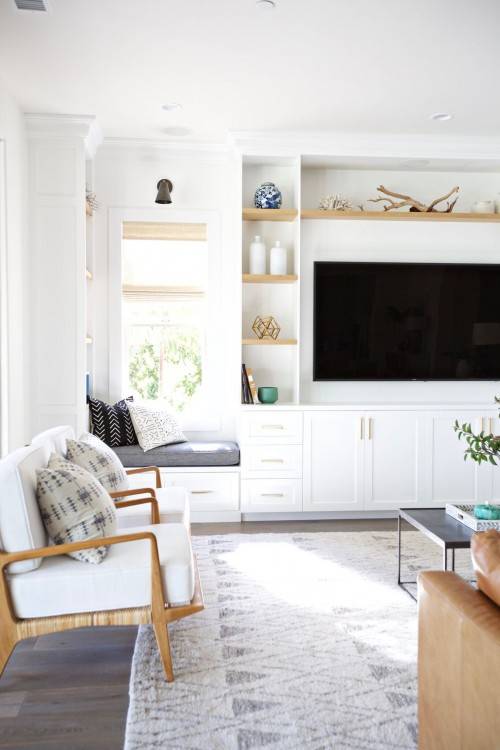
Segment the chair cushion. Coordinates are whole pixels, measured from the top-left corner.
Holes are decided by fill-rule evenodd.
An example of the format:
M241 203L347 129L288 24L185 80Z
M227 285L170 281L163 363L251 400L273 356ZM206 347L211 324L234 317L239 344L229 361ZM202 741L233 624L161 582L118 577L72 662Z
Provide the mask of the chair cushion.
M21 575L9 576L9 585L16 615L24 619L73 613L137 607L149 605L151 601L151 546L148 540L122 543L111 547L107 556L99 566L79 562L67 556L61 556L45 559L37 570ZM176 605L185 604L192 600L194 592L194 565L189 533L181 523L128 528L126 533L152 531L157 538L165 595L169 604Z
M132 422L128 407L128 402L132 401L133 397L131 396L112 405L95 398L88 397L89 410L93 434L109 446L117 446L132 445L137 443L137 437Z
M66 457L66 439L75 439L75 434L73 428L70 426L64 425L48 429L36 435L31 441L31 445L36 446L46 446L46 460L48 461L50 454L54 452Z
M50 538L57 544L61 544L112 535L116 530L116 510L113 502L108 493L97 479L84 469L65 460L57 454L53 454L47 468L37 469L37 497L43 521ZM97 564L101 563L108 553L108 548L102 546L69 553L71 557L81 561Z
M183 525L189 530L190 526L190 520L189 497L188 491L182 487L169 487L167 488L155 489L159 507L161 523L179 523ZM145 504L143 505L133 506L117 509L117 519L118 529L127 529L132 526L147 525L151 523L151 504ZM131 497L123 500L135 499Z
M185 467L230 466L239 465L240 455L238 444L231 441L207 442L190 442L159 447L144 453L139 445L116 448L114 450L125 467L137 467L153 465L161 467Z
M69 461L78 465L85 469L95 477L109 493L110 492L129 488L128 478L121 462L113 450L97 437L88 433L83 433L78 441L72 440L67 440L67 452L66 456Z
M46 466L46 448L42 445L22 448L10 454L0 461L0 546L4 551L11 552L39 548L47 545L48 539L40 513L36 497L36 470ZM16 562L10 566L10 573L21 573L34 570L40 566L40 559Z
M131 403L129 403L129 409L132 420L137 436L137 441L144 451L149 451L156 447L174 443L185 442L186 439L172 413L165 409L157 408Z

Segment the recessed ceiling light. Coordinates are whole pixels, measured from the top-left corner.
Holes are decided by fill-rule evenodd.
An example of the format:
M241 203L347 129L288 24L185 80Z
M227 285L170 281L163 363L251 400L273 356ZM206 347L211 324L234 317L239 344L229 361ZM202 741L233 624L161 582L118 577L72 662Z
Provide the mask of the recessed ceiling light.
M170 103L166 103L162 105L162 109L169 112L177 110L182 108L181 104L176 102L172 102Z
M430 118L431 119L435 121L446 121L451 120L453 116L451 114L442 112L438 112L431 115Z
M276 4L275 0L256 0L256 4L258 8L265 10L267 9L267 10L275 8Z

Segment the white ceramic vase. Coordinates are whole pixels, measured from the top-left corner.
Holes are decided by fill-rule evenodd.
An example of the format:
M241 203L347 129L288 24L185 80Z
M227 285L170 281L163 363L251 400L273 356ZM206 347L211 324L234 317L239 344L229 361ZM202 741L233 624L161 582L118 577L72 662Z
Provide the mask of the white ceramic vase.
M266 273L266 250L265 245L260 236L256 235L250 245L249 254L249 266L250 274L255 275L262 275Z
M270 275L286 275L287 271L287 249L281 246L280 241L276 241L274 246L270 249Z

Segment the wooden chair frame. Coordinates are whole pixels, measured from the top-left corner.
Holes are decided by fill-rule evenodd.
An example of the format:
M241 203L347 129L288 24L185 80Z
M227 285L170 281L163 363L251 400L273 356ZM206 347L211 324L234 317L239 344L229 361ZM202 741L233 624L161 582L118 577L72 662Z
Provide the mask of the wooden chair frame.
M167 624L204 610L204 601L197 566L194 558L195 588L193 598L189 604L177 606L168 605L164 590L156 536L151 532L139 532L113 536L8 553L0 550L0 677L16 644L24 639L81 627L114 626L152 624L167 682L172 682L174 677ZM19 561L53 557L84 549L143 540L149 540L151 547L151 604L141 607L90 612L85 612L38 618L20 619L15 614L6 574L9 564ZM154 489L144 488L111 493L112 497L132 496L150 494L150 496L126 501L114 502L117 508L143 504L151 504L152 524L159 524L159 509ZM156 470L157 487L162 487L158 467L146 467L126 472L133 473Z

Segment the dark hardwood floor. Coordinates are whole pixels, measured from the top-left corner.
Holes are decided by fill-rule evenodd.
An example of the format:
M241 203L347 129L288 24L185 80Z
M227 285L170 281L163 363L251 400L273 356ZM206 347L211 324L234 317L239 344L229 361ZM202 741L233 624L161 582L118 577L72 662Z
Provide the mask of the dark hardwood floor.
M131 662L137 629L133 627L84 629L32 639L17 646L0 680L0 750L122 750L128 699L128 687ZM266 522L233 524L195 524L192 529L193 535L233 533L284 533L289 532L391 530L396 528L396 520Z

